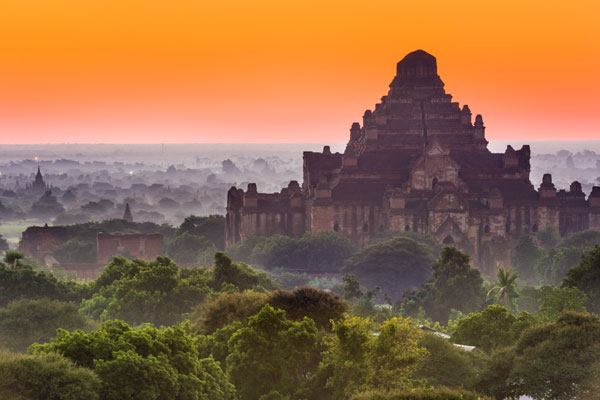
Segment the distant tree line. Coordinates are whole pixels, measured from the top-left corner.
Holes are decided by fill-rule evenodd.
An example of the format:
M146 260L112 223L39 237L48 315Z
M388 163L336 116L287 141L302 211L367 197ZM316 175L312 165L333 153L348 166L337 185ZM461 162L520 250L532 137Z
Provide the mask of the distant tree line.
M311 257L321 253L327 263L308 262L318 272L334 264L342 277L334 291L302 286L283 291L271 277L279 263L273 263L265 272L217 250L209 266L183 268L169 257L158 257L153 262L114 257L96 280L89 282L66 281L34 269L19 252L7 251L0 268L0 345L8 350L0 353L0 399L127 399L336 400L453 399L514 398L525 394L537 399L592 399L600 396L600 320L597 315L600 283L600 246L587 247L593 240L574 238L573 246L585 243L584 256L566 272L559 285L520 286L522 268L500 268L494 282L485 282L479 271L471 267L469 257L453 247L442 248L426 237L385 233L361 250L343 246L337 235L314 235L288 241L260 237L246 254L281 254L287 264L295 248L315 249ZM193 221L176 236L193 235L199 221ZM327 243L334 249L349 249L345 256L326 254ZM533 244L542 250L542 240L536 237Z

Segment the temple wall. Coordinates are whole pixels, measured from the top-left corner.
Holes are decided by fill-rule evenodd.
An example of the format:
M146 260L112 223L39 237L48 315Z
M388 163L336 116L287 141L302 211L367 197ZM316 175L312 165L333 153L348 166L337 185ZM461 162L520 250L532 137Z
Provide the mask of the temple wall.
M112 257L122 254L128 254L136 258L147 260L152 260L158 256L163 255L163 234L126 234L118 235L99 233L97 236L97 262L101 264L105 264L109 262Z
M600 230L600 212L590 212L589 217L589 229Z
M550 206L541 206L537 208L537 216L538 230L542 230L548 227L558 227L560 222L559 213L559 208Z
M334 227L333 212L333 205L314 205L310 211L311 215L311 223L310 230L312 233L325 232L332 232Z
M29 227L23 232L19 250L27 257L33 258L42 263L45 262L44 258L46 255L50 255L61 245L69 240L72 236L70 232L64 227L47 227L49 226L40 227L32 226L34 227Z
M269 211L262 211L259 209L243 212L241 213L240 232L240 237L242 242L248 235L268 236L277 235L287 235L293 237L300 237L305 233L304 213L304 209L291 209L286 212L277 210Z

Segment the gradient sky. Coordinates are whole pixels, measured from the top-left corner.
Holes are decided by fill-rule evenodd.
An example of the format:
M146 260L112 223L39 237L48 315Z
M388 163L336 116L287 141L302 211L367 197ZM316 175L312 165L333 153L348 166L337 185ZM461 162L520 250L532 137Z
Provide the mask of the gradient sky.
M160 142L330 142L347 140L351 123L356 121L386 93L398 61L411 50L424 49L437 57L439 73L456 102L469 105L473 113L483 114L488 140L600 139L600 2L596 0L492 1L323 1L83 0L1 0L0 9L0 143L98 142L121 143Z

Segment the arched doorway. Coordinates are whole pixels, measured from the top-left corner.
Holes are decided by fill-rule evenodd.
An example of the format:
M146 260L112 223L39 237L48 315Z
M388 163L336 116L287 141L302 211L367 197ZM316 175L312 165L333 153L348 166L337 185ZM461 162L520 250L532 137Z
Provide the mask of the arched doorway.
M444 238L443 243L446 246L455 246L455 242L452 236L448 235Z

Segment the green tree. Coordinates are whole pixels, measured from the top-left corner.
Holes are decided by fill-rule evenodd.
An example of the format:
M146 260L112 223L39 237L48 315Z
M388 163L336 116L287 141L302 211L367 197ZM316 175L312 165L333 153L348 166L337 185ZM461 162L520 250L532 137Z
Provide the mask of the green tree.
M214 244L215 247L220 250L224 250L225 246L224 237L225 239L225 217L221 215L197 216L192 215L185 218L183 222L175 232L175 237L180 236L186 233L191 234L189 235L204 237Z
M556 247L560 239L559 233L557 228L553 226L550 226L538 231L535 236L540 245L545 249L550 249Z
M437 261L432 265L433 273L421 289L404 298L402 304L404 311L412 313L417 312L422 308L427 315L435 321L446 323L452 309L467 313L480 310L485 297L483 286L483 280L478 270L470 268L468 255L462 253L454 247L444 247Z
M57 352L70 359L77 365L92 369L102 381L101 396L105 400L186 399L219 400L232 400L234 396L234 389L217 363L211 358L200 359L196 342L188 324L158 329L147 326L135 331L122 321L108 321L95 331L88 333L79 330L72 332L59 329L57 337L49 343L30 347L29 352L40 354Z
M346 259L357 250L349 239L343 235L332 232L321 232L316 234L306 233L299 240L283 235L275 235L268 237L249 236L242 244L230 246L227 250L233 259L261 265L269 269L280 267L292 269L299 269L306 271L321 272L325 271L338 272Z
M224 253L218 251L215 255L215 262L212 271L212 279L210 284L214 289L219 291L228 285L232 285L241 291L252 289L259 287L266 289L275 289L274 283L263 273L256 271L246 264L242 263L235 263Z
M334 324L334 335L326 339L327 350L323 354L322 370L327 370L330 376L327 380L326 387L331 393L331 398L335 400L347 399L353 395L368 390L379 389L383 390L404 389L412 385L411 377L416 368L426 355L426 350L417 344L421 334L420 330L407 319L393 318L377 326L369 319L354 317Z
M167 254L178 263L183 264L196 264L199 254L206 250L214 248L216 252L216 248L212 242L203 236L194 235L188 232L183 233L175 236L168 244L166 250Z
M494 297L494 304L500 304L513 312L516 308L515 300L519 295L517 289L516 281L519 275L519 272L513 273L511 268L507 271L503 268L499 268L497 275L498 280L493 287L487 294L487 298Z
M300 287L292 291L280 290L273 291L268 297L267 301L272 307L286 311L286 316L290 319L296 321L301 321L305 316L314 321L318 328L331 330L331 321L337 321L341 320L348 309L347 303L338 296L329 292L310 287Z
M356 275L364 286L371 288L378 286L395 300L400 299L404 291L410 288L417 287L426 281L431 274L431 265L434 260L431 250L426 246L410 238L400 237L388 241L375 244L366 247L347 260L343 272Z
M227 365L226 360L229 354L229 348L228 343L231 338L237 331L243 327L241 323L235 320L234 322L216 330L211 335L199 335L196 339L196 344L199 353L199 357L203 358L207 358L211 357L220 364L221 370L226 371Z
M93 244L77 240L70 240L57 247L52 254L61 262L68 263L92 263L96 262L96 248Z
M350 240L345 236L341 234L332 232L320 232L315 234L307 232L303 236L298 242L294 255L294 264L290 267L313 271L333 271L337 272L343 265L345 260L355 252L356 248Z
M516 388L516 394L524 394L535 398L556 399L568 399L577 398L582 392L583 384L591 375L594 364L600 357L600 319L594 315L566 312L555 323L534 327L525 331L517 343L514 354L513 365L510 373L509 382L513 382Z
M122 257L115 257L99 278L94 285L94 294L91 299L82 301L81 311L98 319L104 320L115 318L122 319L134 325L147 322L157 325L171 325L183 319L183 314L191 312L195 306L205 300L212 292L209 286L209 274L202 268L180 270L171 260L165 257L157 257L154 261L134 260L130 261Z
M541 304L539 310L539 315L543 321L548 322L557 320L563 312L570 311L587 313L586 307L584 305L587 299L585 293L575 287L571 288L567 287L563 288L550 287L546 287L541 298Z
M540 280L548 284L559 285L569 270L571 268L579 263L586 249L575 247L558 247L549 250L541 257L536 266L536 272Z
M513 365L515 355L514 346L500 349L494 352L477 377L477 382L475 388L478 391L492 396L496 399L511 399L519 397L518 382L515 382L510 376Z
M586 231L578 232L566 238L560 243L559 242L559 247L573 247L589 249L593 248L600 245L600 231L594 230L588 230Z
M276 267L281 267L290 268L297 265L296 255L298 246L298 241L290 237L283 235L273 235L257 242L251 253L251 260L252 262L263 266L269 269Z
M25 352L28 346L36 342L46 342L55 336L57 328L70 329L90 329L94 324L78 311L78 307L72 303L66 303L48 299L32 300L24 299L12 302L5 308L0 310L0 343L9 350L21 352Z
M485 397L478 393L464 390L452 389L445 387L440 387L438 388L420 388L405 390L400 390L388 391L380 390L370 391L353 396L352 396L350 400L491 400L487 397Z
M438 258L439 254L444 246L439 242L432 237L428 235L421 234L416 232L408 231L399 231L395 230L389 231L390 230L376 233L370 240L368 244L375 244L385 242L393 239L402 237L409 238L418 242L424 245L429 248L434 258Z
M535 243L531 236L527 235L523 235L518 239L513 248L511 255L511 263L516 272L520 274L521 279L528 283L536 283L535 267L542 255L542 251Z
M344 298L349 301L352 301L358 299L363 296L363 292L360 287L360 283L356 275L350 274L346 274L341 278L344 284L343 288L344 292Z
M95 400L99 399L100 380L95 373L86 368L74 366L72 362L57 354L26 355L9 353L4 351L0 351L0 398L8 400L59 400L63 399L74 400Z
M219 329L238 321L242 325L247 325L248 318L256 314L267 304L269 295L261 292L247 291L242 292L220 293L218 297L202 303L196 307L193 314L195 330L204 334L211 334Z
M584 292L588 298L586 305L589 310L600 315L600 246L596 246L593 250L583 256L579 264L569 270L562 283L562 287L575 287Z
M487 360L485 356L477 351L468 352L456 346L445 338L429 333L425 333L419 341L419 346L425 348L428 354L424 361L419 363L414 375L414 378L418 380L426 380L427 384L434 387L441 386L455 388L473 389L481 370Z
M3 258L3 262L12 267L15 268L21 265L21 263L24 258L24 254L21 253L15 250L8 250L4 252Z
M4 307L14 300L22 298L33 299L39 299L46 298L55 300L80 302L82 298L88 296L88 286L72 281L67 282L58 280L54 275L36 271L29 265L25 265L21 264L22 254L17 252L5 255L5 262L8 261L10 266L0 262L0 307Z
M274 309L267 305L256 315L249 319L248 326L237 331L229 341L230 353L226 360L228 374L240 397L246 400L257 400L273 391L296 398L304 398L303 394L307 389L317 370L319 359L317 329L313 321L307 318L300 322L294 322L287 319L284 311Z
M519 292L519 296L516 301L519 310L524 311L531 313L538 313L539 307L541 303L541 299L540 290L535 287L531 286L524 286Z
M536 318L531 314L524 312L517 318L504 307L497 305L490 305L481 312L469 314L466 318L459 320L456 327L453 332L451 338L453 342L463 344L475 346L485 352L489 353L502 347L506 347L515 343L523 330L533 325L537 322Z

